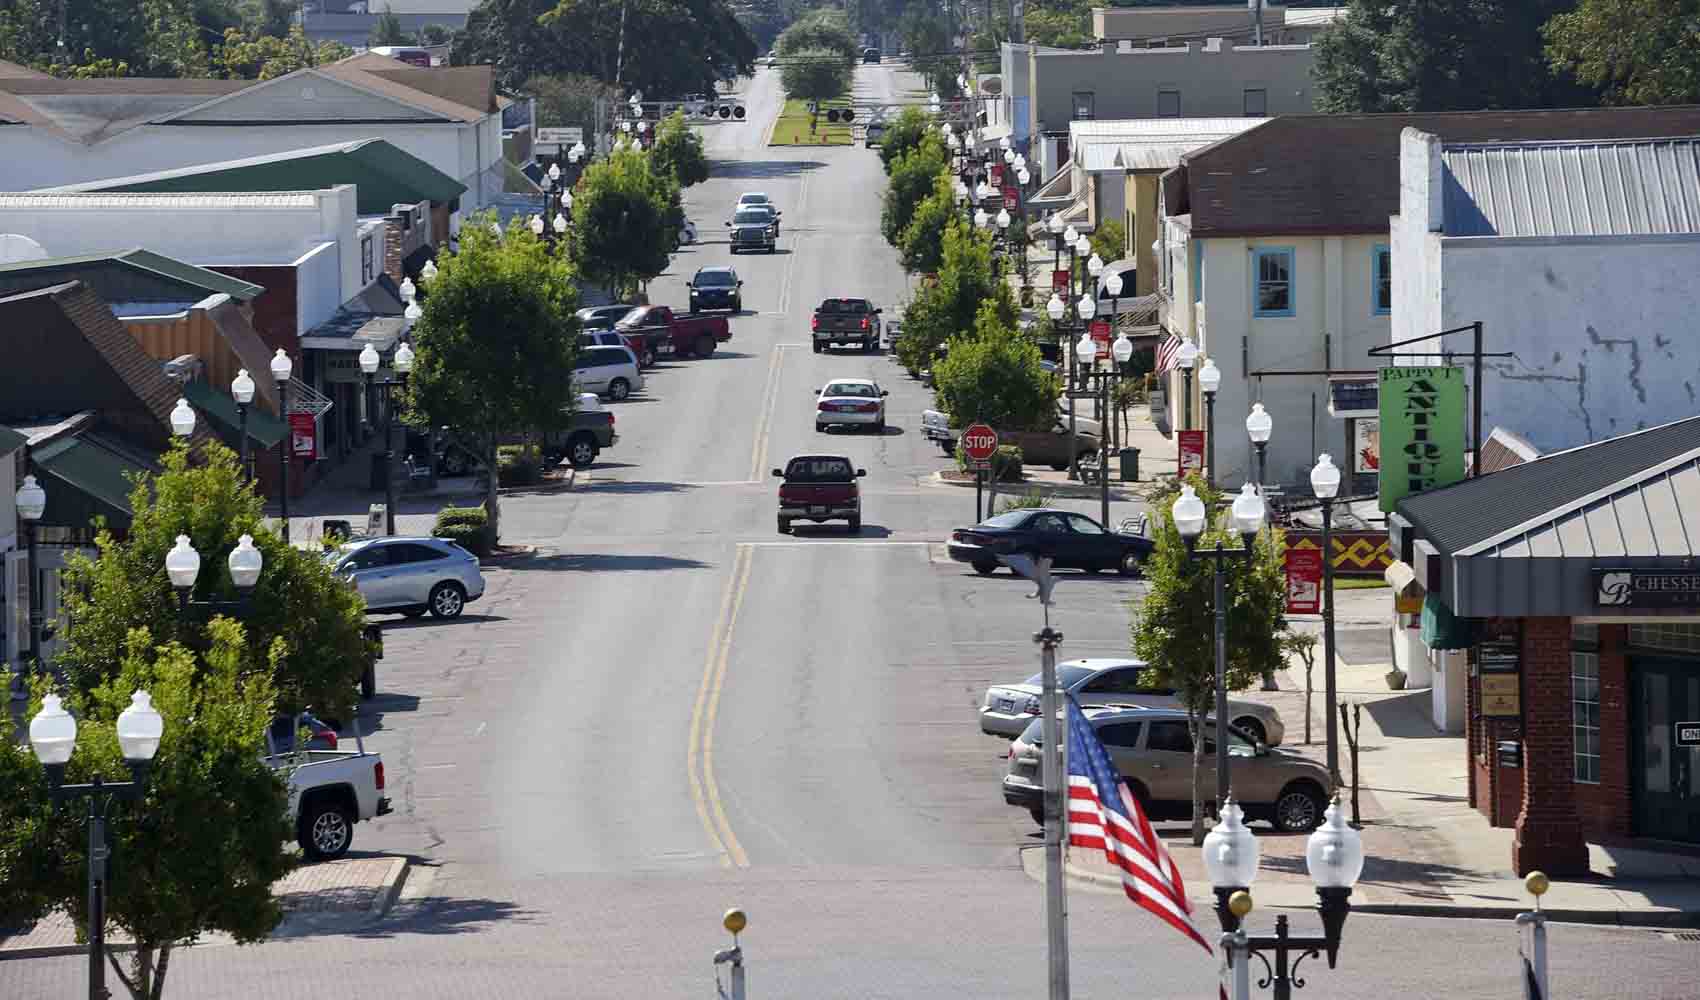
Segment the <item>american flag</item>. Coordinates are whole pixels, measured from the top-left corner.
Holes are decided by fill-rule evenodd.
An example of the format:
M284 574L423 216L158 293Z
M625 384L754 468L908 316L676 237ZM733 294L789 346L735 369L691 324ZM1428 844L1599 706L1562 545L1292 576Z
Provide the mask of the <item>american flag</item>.
M1067 787L1068 841L1072 846L1099 849L1121 873L1125 894L1132 900L1210 952L1211 946L1196 926L1178 868L1130 793L1077 703L1071 696L1067 708L1068 740Z
M1157 374L1165 374L1174 368L1175 357L1183 341L1171 331L1157 349L1155 355L1155 370Z

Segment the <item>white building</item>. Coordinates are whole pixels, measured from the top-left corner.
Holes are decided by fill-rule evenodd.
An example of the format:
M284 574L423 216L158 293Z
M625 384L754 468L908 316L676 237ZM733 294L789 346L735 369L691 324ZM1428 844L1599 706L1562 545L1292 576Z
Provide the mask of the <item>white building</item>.
M1510 427L1543 452L1562 450L1690 416L1700 408L1700 343L1694 336L1700 293L1700 138L1453 144L1412 127L1401 135L1401 212L1393 220L1394 339L1403 340L1480 321L1489 352L1511 351L1515 357L1488 359L1483 395L1484 425ZM1452 337L1446 348L1469 350L1467 338Z
M0 190L29 190L375 138L384 139L467 186L459 206L462 213L485 205L503 190L501 105L489 66L420 68L370 53L265 81L125 79L65 80L0 71L0 125L5 137L5 156L0 159Z

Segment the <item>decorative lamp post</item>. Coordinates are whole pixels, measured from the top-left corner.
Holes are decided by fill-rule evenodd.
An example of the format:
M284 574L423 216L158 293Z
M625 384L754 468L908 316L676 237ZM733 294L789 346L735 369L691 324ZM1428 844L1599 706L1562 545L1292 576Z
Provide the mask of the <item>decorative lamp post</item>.
M569 162L575 164L581 161L587 155L587 149L582 140L575 143L568 152L568 156Z
M974 223L976 228L983 229L987 227L991 218L984 208L976 208L974 215Z
M231 384L231 392L237 407L239 422L239 463L243 472L244 482L251 481L250 453L247 428L248 410L256 391L256 385L246 369L240 369Z
M1100 276L1105 264L1099 255L1094 251L1090 256L1087 262L1087 269L1089 274L1092 278L1096 279ZM1090 246L1089 240L1087 245Z
M1207 447L1206 470L1206 483L1213 487L1215 483L1214 476L1217 469L1215 457L1214 408L1216 394L1221 382L1221 373L1211 358L1206 358L1198 374L1199 385L1203 394L1206 407L1206 441Z
M408 303L406 308L403 313L406 330L410 332L414 326L422 316L423 312L422 308L416 300Z
M405 392L406 379L415 357L409 344L403 343L398 347L391 364L400 379L374 383L382 360L372 344L367 344L360 354L359 364L366 381L369 400L372 396L375 383L382 391L384 416L383 422L386 511L386 535L395 536L395 510L397 502L395 483L396 473L393 440L393 411L395 404L394 391L399 387Z
M398 294L404 303L413 302L417 296L417 286L410 277L404 277L398 287ZM428 260L426 266L431 269L431 275L434 276L435 272L434 266ZM423 281L426 277L426 272L423 268L420 273Z
M1265 409L1262 403L1253 403L1251 412L1246 419L1245 424L1248 435L1255 448L1257 457L1257 481L1261 489L1266 485L1266 452L1268 443L1272 434L1273 425L1272 418Z
M1012 221L1012 217L1006 208L1000 208L995 218L996 224L999 230L1007 235L1007 231Z
M421 269L420 278L423 283L428 283L437 276L438 269L433 260L427 260Z
M293 427L289 425L288 386L292 370L292 363L285 350L279 347L270 363L270 372L278 390L280 411L285 422L285 435L280 450L279 464L280 472L280 496L283 538L288 543L290 536L289 513L289 473L294 445ZM492 224L499 232L500 227Z
M188 438L194 431L196 420L194 411L186 399L180 398L170 413L169 420L173 436L180 438Z
M1241 547L1228 550L1219 540L1204 555L1213 561L1215 667L1216 787L1215 802L1220 806L1228 801L1231 787L1228 747L1230 740L1228 720L1226 670L1227 656L1227 606L1226 581L1231 557L1242 556L1248 572L1253 563L1256 536L1264 523L1265 504L1253 485L1247 483L1233 503L1230 511L1234 527L1241 538ZM1203 502L1190 485L1183 485L1181 495L1171 508L1171 515L1187 546L1189 561L1197 556L1197 541L1206 527L1206 513Z
M1053 323L1060 323L1064 315L1066 308L1059 293L1053 292L1048 301L1046 307L1047 314Z
M37 537L39 522L44 515L47 496L33 474L26 474L15 496L15 506L25 535L27 559L26 566L27 579L28 647L27 661L29 666L16 677L20 694L27 692L27 674L28 670L43 671L40 646L43 628L43 612L38 584ZM26 452L25 469L30 467Z
M529 220L529 227L534 235L541 237L546 229L542 217L534 213Z
M1087 287L1086 262L1091 253L1091 246L1090 239L1083 234L1078 234L1074 241L1074 249L1079 264L1077 271L1080 291L1085 292Z
M1314 494L1321 502L1322 519L1323 593L1322 613L1324 629L1325 685L1325 700L1328 723L1326 732L1327 764L1330 776L1336 789L1341 785L1338 755L1338 709L1336 705L1336 664L1333 591L1334 563L1332 547L1332 510L1341 480L1341 474L1327 453L1322 453L1311 471L1310 478Z
M1326 808L1323 821L1307 840L1306 866L1318 894L1317 910L1324 932L1319 936L1291 936L1286 914L1278 915L1273 936L1248 936L1242 927L1254 904L1249 889L1258 872L1260 850L1256 840L1244 824L1239 804L1229 801L1218 824L1206 838L1203 852L1206 871L1218 900L1217 914L1224 933L1222 941L1229 966L1236 973L1233 1000L1249 1000L1250 986L1247 964L1254 954L1264 963L1266 972L1259 985L1271 984L1273 1000L1291 1000L1292 990L1305 984L1296 971L1303 959L1325 954L1330 968L1336 967L1344 924L1351 908L1348 900L1365 864L1361 836L1345 822L1337 799ZM1262 953L1273 952L1272 961Z
M1200 352L1190 338L1186 338L1175 352L1175 365L1181 369L1183 377L1184 422L1183 429L1191 429L1192 414L1191 391L1193 368Z
M1063 243L1063 230L1064 224L1059 214L1053 212L1046 221L1046 228L1052 237L1054 254L1053 265L1053 272L1060 269L1060 255Z
M168 578L177 597L180 613L187 613L189 608L205 609L211 613L239 613L247 609L247 603L263 567L263 555L253 544L252 536L243 533L227 558L227 568L239 595L236 601L192 600L192 594L200 571L201 559L187 535L179 534L172 549L166 554L165 565Z
M1104 279L1104 290L1112 299L1111 318L1114 323L1119 316L1119 297L1125 284L1120 271L1112 271Z
M110 996L105 987L105 912L107 848L105 830L110 808L115 801L140 801L146 788L149 764L156 754L163 735L164 723L146 691L135 691L130 705L117 718L116 729L121 751L133 778L127 782L106 782L97 774L89 784L64 785L66 768L75 748L77 723L63 707L57 694L45 695L40 712L30 721L29 734L32 749L47 775L51 797L56 804L87 798L88 858L88 994L91 1000L106 1000Z

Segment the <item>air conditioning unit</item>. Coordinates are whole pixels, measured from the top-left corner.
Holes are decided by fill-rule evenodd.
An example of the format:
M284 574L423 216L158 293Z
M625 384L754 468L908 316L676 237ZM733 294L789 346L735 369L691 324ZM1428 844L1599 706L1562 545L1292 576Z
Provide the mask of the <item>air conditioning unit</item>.
M177 384L205 381L205 363L196 355L182 355L165 363L163 369L166 376Z

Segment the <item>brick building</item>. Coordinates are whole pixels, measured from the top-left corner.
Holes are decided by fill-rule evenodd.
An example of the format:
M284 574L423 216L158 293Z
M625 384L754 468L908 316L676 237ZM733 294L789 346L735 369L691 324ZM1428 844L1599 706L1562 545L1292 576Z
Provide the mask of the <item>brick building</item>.
M1393 547L1426 590L1425 635L1435 646L1470 649L1465 728L1471 803L1497 826L1514 826L1513 868L1573 876L1588 871L1587 841L1614 843L1638 839L1700 844L1700 563L1700 416L1560 452L1402 500L1389 520Z

